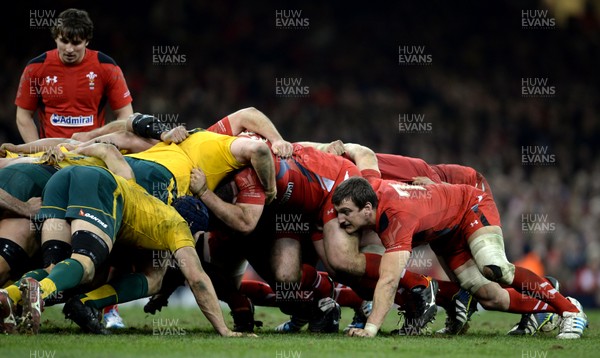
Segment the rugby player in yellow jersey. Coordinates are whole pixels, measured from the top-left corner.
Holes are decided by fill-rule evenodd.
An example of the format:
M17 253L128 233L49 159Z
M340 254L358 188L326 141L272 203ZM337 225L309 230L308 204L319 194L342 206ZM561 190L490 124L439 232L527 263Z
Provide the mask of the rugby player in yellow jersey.
M103 144L98 144L91 149L103 146L105 153L101 158L115 174L101 167L72 166L59 171L48 183L44 195L44 204L38 216L47 224L49 219L60 220L70 227L73 250L71 257L58 263L46 278L39 282L27 277L22 284L23 294L11 286L6 294L0 291L0 301L5 307L25 297L23 308L23 323L26 331L38 333L41 310L40 301L59 291L72 288L91 281L96 271L106 260L116 240L141 248L156 250L170 250L184 274L200 308L218 333L224 336L234 336L238 335L227 328L211 281L203 270L194 247L195 243L187 223L174 208L151 196L135 183L132 170L116 148Z
M189 193L181 190L189 181L189 170L183 166L178 167L170 163L174 160L169 155L169 151L174 151L172 143L176 143L190 159L193 166L200 168L206 175L209 189L214 190L219 182L229 173L244 166L251 165L257 173L267 195L267 203L276 196L274 169L274 164L268 146L264 143L247 138L233 137L215 133L219 129L211 127L206 131L197 129L188 132L184 127L170 128L156 117L134 113L127 122L128 131L108 134L79 145L84 146L90 145L98 141L109 142L130 153L139 153L128 155L131 157L155 161L168 168L175 176L180 196ZM252 106L237 111L227 116L231 127L231 132L236 134L246 130L252 131L260 134L272 143L271 148L274 154L283 157L291 157L292 145L283 139L269 118ZM37 141L31 144L20 145L4 144L3 148L26 153L60 143L66 141L78 143L69 139L52 139L52 143ZM178 178L188 177L187 183L180 184ZM177 168L172 171L170 166Z

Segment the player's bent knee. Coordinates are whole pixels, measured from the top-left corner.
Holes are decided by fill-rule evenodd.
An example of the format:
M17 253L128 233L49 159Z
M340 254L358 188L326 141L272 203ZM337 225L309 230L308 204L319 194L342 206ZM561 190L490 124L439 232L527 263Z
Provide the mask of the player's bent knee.
M474 293L478 292L481 288L491 283L479 270L476 265L471 265L456 275L462 288L474 294Z
M93 264L94 268L96 268L106 261L110 253L110 249L104 240L96 234L92 232L84 230L79 230L72 234L72 253L88 257Z
M483 234L472 240L469 244L473 257L479 269L485 277L493 281L510 285L514 278L514 265L508 261L504 247L504 242L502 236L497 234Z
M5 260L8 265L10 269L11 276L20 276L26 272L27 270L30 259L26 252L23 248L13 241L5 238L0 238L0 256Z
M50 240L43 243L41 247L42 253L43 267L47 268L56 264L70 257L72 250L72 245L66 242L58 240Z

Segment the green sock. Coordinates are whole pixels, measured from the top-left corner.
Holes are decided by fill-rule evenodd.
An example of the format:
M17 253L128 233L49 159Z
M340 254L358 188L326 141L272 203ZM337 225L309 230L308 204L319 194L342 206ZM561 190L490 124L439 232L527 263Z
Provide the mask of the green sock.
M13 285L19 287L21 283L22 280L28 277L31 277L38 281L42 280L48 276L48 272L46 270L42 269L38 269L26 273L17 281L13 283Z
M80 296L80 300L87 305L100 310L107 306L123 303L147 297L148 293L148 284L147 279L144 274L138 273L131 273L112 280L99 288Z
M81 263L76 260L69 258L58 263L52 270L46 279L52 281L56 287L56 291L62 291L78 286L84 275L84 269ZM46 291L44 294L47 295Z

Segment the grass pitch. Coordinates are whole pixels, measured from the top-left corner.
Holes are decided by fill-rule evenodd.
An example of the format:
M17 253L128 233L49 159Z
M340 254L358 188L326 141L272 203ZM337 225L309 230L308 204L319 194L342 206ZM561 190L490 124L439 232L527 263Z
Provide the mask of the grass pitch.
M169 307L154 316L145 314L140 306L121 306L120 311L128 327L109 336L97 336L82 334L77 326L64 319L61 313L61 306L47 307L43 315L42 332L36 336L0 336L0 357L58 358L65 357L257 357L282 358L335 357L507 357L523 358L570 357L600 357L600 331L597 323L600 319L600 311L587 311L590 325L580 340L564 341L555 339L557 331L533 337L510 337L505 334L519 319L518 315L494 312L477 312L472 319L469 332L465 336L449 337L426 336L412 337L389 336L389 332L397 327L397 315L390 313L378 337L371 339L350 338L340 334L317 334L305 333L285 335L275 333L272 328L288 318L277 309L258 307L256 311L256 319L264 321L264 326L258 333L260 338L221 338L213 332L208 322L197 308ZM349 309L343 309L340 331L351 321L354 312ZM441 310L432 326L433 331L442 328L446 314ZM232 325L231 317L225 313L228 324Z

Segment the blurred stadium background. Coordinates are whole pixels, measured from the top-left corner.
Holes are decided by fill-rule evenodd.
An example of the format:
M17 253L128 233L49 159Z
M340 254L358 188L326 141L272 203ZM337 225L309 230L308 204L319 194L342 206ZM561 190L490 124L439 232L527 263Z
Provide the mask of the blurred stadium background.
M508 259L528 264L560 279L566 292L579 298L587 307L600 305L600 122L600 0L534 0L503 2L466 1L342 2L295 2L265 1L258 3L227 0L219 1L78 2L65 0L48 3L18 3L3 18L4 38L0 47L0 142L21 142L16 128L14 99L19 77L28 60L55 46L47 26L32 26L32 20L72 7L87 9L95 25L94 38L88 47L109 54L122 68L133 96L133 109L192 127L205 127L237 109L253 105L269 116L288 140L330 141L336 139L365 144L376 151L420 157L431 163L454 163L472 166L487 176L502 216ZM399 55L418 47L425 56L413 63L404 63ZM416 130L407 130L406 120L419 117L423 124ZM529 94L523 87L533 87L547 95ZM298 95L281 96L291 90ZM291 18L296 26L287 27Z

